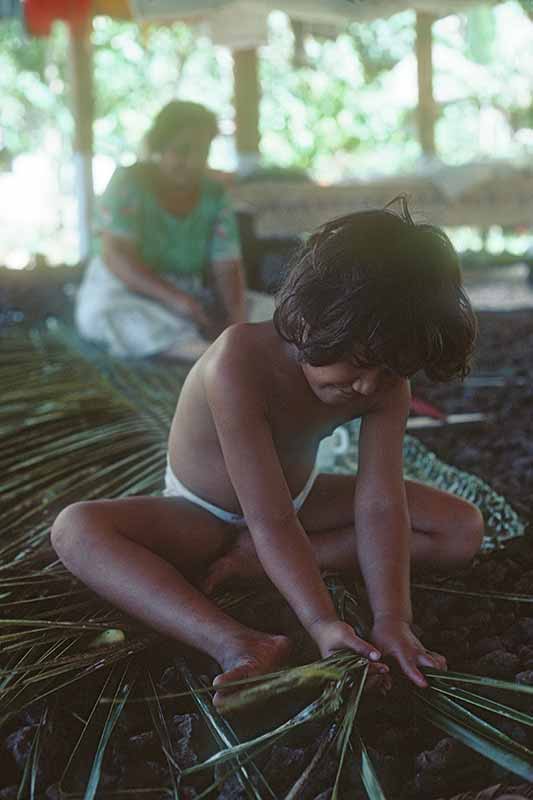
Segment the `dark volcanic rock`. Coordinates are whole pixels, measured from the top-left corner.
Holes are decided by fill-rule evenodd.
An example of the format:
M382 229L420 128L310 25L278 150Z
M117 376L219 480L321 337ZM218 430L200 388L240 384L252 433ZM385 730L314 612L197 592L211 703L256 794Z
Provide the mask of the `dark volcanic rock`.
M169 728L169 733L173 750L173 754L180 768L184 769L197 763L198 757L193 744L193 737L197 734L199 718L194 714L188 714L186 715L174 715Z
M244 800L246 797L246 793L237 775L234 773L221 783L220 787L217 791L217 800ZM222 781L224 777L224 769L217 767L215 770L215 780Z
M478 771L482 760L476 756L466 747L450 737L445 737L439 741L433 749L420 753L416 760L416 772L414 786L417 796L430 797L439 796L440 793L452 790L457 786L461 786L461 781Z
M516 637L517 641L520 643L533 645L533 618L529 617L524 617L516 622L512 632Z
M526 670L533 669L533 646L526 645L521 647L518 652L519 657L522 665Z
M508 652L504 650L495 650L481 657L473 666L475 672L481 675L504 679L512 679L520 663L520 660L517 655Z
M299 778L304 768L306 759L306 751L301 748L295 748L278 745L274 745L269 755L269 759L262 771L268 783L270 784L276 795L283 796L288 790Z
M515 677L517 683L529 685L533 685L533 670L528 670L521 672L517 673Z
M5 748L13 757L18 767L22 769L29 756L32 744L36 731L36 726L27 725L19 728L15 731L6 739Z
M482 638L472 645L470 650L472 657L480 657L498 650L506 650L505 642L502 637L496 636L498 637L492 637Z

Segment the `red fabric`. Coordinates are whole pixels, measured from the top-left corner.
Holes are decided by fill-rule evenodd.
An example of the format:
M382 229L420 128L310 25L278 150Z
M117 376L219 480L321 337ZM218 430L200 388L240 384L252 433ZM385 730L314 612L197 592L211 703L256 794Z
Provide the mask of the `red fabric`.
M410 410L416 414L429 416L434 419L446 419L447 416L445 412L433 405L413 395L411 399Z
M50 34L52 24L55 20L59 19L69 23L75 28L81 28L91 13L92 0L24 0L23 4L25 21L28 31L35 36L46 36Z

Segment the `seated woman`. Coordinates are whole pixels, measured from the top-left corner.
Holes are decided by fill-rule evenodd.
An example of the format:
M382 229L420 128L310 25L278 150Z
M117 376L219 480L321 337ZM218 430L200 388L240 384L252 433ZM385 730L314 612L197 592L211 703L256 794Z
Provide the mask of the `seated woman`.
M111 355L139 357L158 355L189 361L197 359L225 326L237 322L267 320L273 315L274 303L269 296L245 290L245 285L236 220L224 187L206 175L206 165L211 142L217 132L216 117L197 103L172 101L160 111L146 137L149 159L116 170L100 201L96 222L98 251L89 264L77 296L75 318L79 331L84 338L107 346Z

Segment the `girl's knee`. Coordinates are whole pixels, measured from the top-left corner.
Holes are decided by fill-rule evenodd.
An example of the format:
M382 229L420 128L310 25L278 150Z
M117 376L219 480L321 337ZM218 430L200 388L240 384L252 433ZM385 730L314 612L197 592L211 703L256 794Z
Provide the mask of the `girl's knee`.
M99 512L98 510L99 502L95 501L83 501L71 505L62 510L53 523L50 536L51 545L57 554L62 560L72 547L77 547L76 542L79 542L79 537L85 535L95 520Z
M478 508L465 500L459 526L461 554L461 561L468 563L480 550L483 540L485 529L483 516Z

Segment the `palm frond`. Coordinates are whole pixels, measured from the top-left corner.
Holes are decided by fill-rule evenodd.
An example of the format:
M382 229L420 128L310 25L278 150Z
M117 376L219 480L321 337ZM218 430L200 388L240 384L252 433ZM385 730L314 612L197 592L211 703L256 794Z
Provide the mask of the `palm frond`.
M27 797L31 800L36 800L37 776L37 771L39 762L40 752L41 736L42 730L45 725L49 710L45 707L42 712L39 724L36 727L28 757L25 763L23 773L19 785L17 795L17 800L22 800Z
M205 692L207 688L201 679L197 679L184 662L180 668L180 672L191 693L192 698L205 721L213 737L220 748L227 749L238 746L240 742L237 736L228 721L215 710L211 703L207 702ZM270 786L253 760L255 754L250 757L248 765L242 757L236 757L233 770L237 773L241 785L247 796L253 800L263 800L263 798L271 798L275 800L275 795ZM264 793L260 793L251 778L250 769ZM218 781L209 786L209 792L218 787Z
M415 690L418 714L425 719L487 758L526 780L533 780L533 751L508 736L480 717L470 712L448 696L439 695L430 688L423 691Z
M227 698L236 710L304 688L316 692L315 699L275 729L241 742L231 727L208 703L208 689L192 677L186 692L162 693L136 657L159 639L76 583L49 549L50 522L62 507L81 499L158 493L165 463L166 437L179 385L186 371L148 364L120 364L92 352L61 327L47 332L8 331L2 342L3 404L0 408L1 466L3 480L0 544L0 725L27 706L56 694L78 682L106 679L88 714L72 710L84 728L64 771L61 788L64 797L94 797L101 781L103 758L126 703L148 711L168 767L170 785L163 787L119 789L116 796L177 795L180 775L173 759L161 703L186 694L193 698L222 751L183 772L183 778L220 764L240 775L249 797L272 797L254 761L264 749L310 722L323 721L323 740L304 773L308 777L337 744L339 763L334 792L338 792L343 766L349 756L355 757L369 800L384 800L384 794L355 723L367 666L365 660L349 653L236 684L243 690ZM533 688L478 676L427 671L432 687L419 703L430 720L497 762L523 771L527 754L479 717L465 709L464 705L531 725L531 717L460 687L468 684L530 694ZM482 507L493 533L489 546L521 532L522 522L506 502L475 477L446 466L408 436L405 457L412 474L475 501ZM362 586L335 575L325 578L340 615L362 635L368 631L371 615ZM36 792L35 779L45 721L37 730L20 792ZM217 597L220 606L231 610L250 598L250 593ZM147 697L131 698L131 688L137 673L149 690ZM489 594L494 599L530 604L531 596ZM418 584L419 591L451 591L476 598L479 594ZM123 630L125 640L105 643L106 631ZM304 776L288 792L287 800L294 800L303 786ZM353 447L344 466L352 470ZM346 471L340 463L335 471Z
M166 722L159 699L157 689L150 671L148 671L148 679L150 688L153 694L154 699L149 701L149 708L154 727L158 734L160 739L162 751L166 760L171 783L171 789L173 800L179 800L178 783L180 778L181 770L172 753L172 747Z
M533 595L517 594L511 593L481 592L469 591L452 587L448 587L440 585L419 583L415 582L411 584L413 588L418 590L449 594L465 597L470 597L476 599L489 599L499 601L504 601L529 604L533 603Z
M337 734L337 725L334 723L330 723L323 732L319 745L313 757L300 777L285 796L284 800L297 800L302 795L306 785L313 775L321 766L323 760L332 746Z
M106 717L102 719L102 707L97 698L86 723L69 759L59 785L62 796L74 798L82 796L84 800L94 800L101 779L103 759L113 731L123 710L138 673L137 666L127 663L120 674L115 668L111 670L102 689L101 694L107 689L108 685L114 686L115 698L116 702L110 706ZM98 739L85 785L85 789L81 795L76 790L69 792L63 787L70 779L75 787L83 771L85 761L77 758L85 746L91 744L91 740L95 735Z
M438 685L443 684L472 684L484 687L525 694L533 694L533 686L484 676L467 673L449 671L445 672L428 668L424 668L424 673L430 680Z
M322 691L318 698L307 705L294 716L274 729L214 755L203 762L184 771L184 775L190 775L229 761L241 755L266 743L272 743L293 732L299 727L313 721L319 720L334 714L342 707L345 688L349 680L349 675L347 674L338 681L329 683Z
M348 696L345 707L343 717L339 725L337 735L337 749L339 756L339 760L332 795L332 800L338 800L340 784L342 774L345 760L353 730L357 712L368 672L368 663L367 663L362 674L359 684L353 686Z
M387 800L365 745L361 737L357 731L354 731L351 739L351 752L356 760L360 777L368 798L368 800Z

